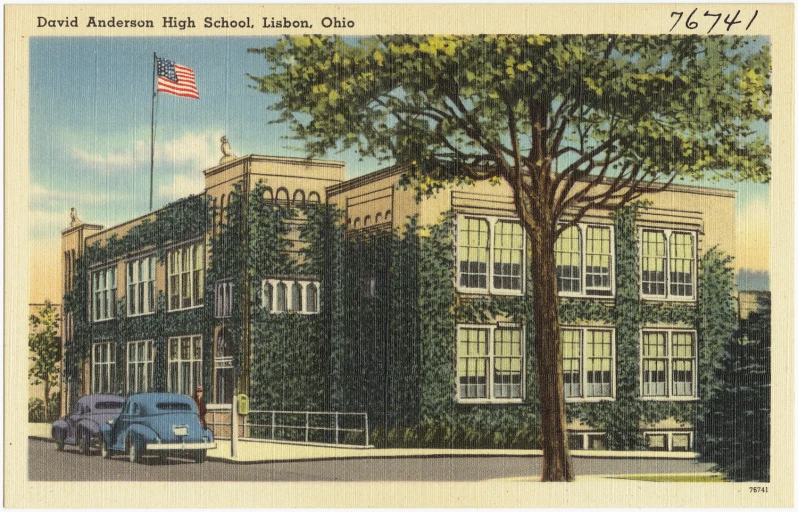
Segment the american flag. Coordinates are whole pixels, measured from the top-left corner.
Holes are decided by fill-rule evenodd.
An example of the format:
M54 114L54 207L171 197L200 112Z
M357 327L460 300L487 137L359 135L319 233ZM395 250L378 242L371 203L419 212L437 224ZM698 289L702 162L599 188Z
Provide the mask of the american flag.
M177 96L190 98L199 99L199 96L195 81L194 71L190 68L183 66L162 58L157 58L157 91L172 94Z

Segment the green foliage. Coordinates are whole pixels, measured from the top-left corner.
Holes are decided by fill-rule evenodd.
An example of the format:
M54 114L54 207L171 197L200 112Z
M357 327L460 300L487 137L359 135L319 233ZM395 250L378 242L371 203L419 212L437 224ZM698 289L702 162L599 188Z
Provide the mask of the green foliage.
M721 366L714 375L717 383L712 398L705 403L697 427L697 447L703 461L716 463L716 470L722 471L730 481L770 481L770 436L771 332L770 299L766 298L760 302L758 311L751 313L748 320L743 323L735 341L728 346L721 360Z
M610 176L635 169L634 180L665 179L674 176L769 180L769 144L764 136L756 135L756 122L770 120L770 47L751 37L705 37L693 35L561 35L557 36L493 35L467 36L441 35L397 35L365 37L352 41L336 36L284 36L271 47L249 50L264 56L271 69L265 76L252 77L260 91L281 95L271 108L280 114L276 122L288 123L311 156L321 156L333 148L354 148L361 154L410 164L420 192L435 193L445 182L505 175L510 170L548 171L546 158L573 152L576 165L560 167L559 172L594 178L605 175L604 156L613 160ZM540 119L550 123L542 145L523 153L540 134L534 123Z
M90 360L92 343L100 341L114 341L116 346L117 393L123 394L126 375L125 346L128 341L153 340L155 351L153 374L155 391L167 391L167 367L166 339L171 336L199 333L203 335L204 380L209 383L212 340L212 316L204 314L203 308L185 311L167 312L166 298L162 292L158 294L155 314L128 318L124 298L117 301L115 319L94 323L90 319L90 267L96 264L112 263L129 253L152 247L161 261L165 261L167 245L204 237L212 220L212 210L206 197L199 195L186 198L166 206L155 214L155 220L146 219L132 228L122 237L111 237L103 244L97 243L87 247L84 254L76 263L75 287L64 296L64 312L73 314L74 342L67 347L65 356L65 378L74 383L73 389L78 392L82 376L81 365ZM205 303L213 297L212 286L206 277ZM117 280L117 289L124 286L124 276ZM211 262L206 271L210 273Z
M50 398L48 405L46 407L43 400L39 398L29 398L28 403L28 423L49 423L53 422L59 418L60 402L60 392L55 392Z
M56 309L50 301L46 300L44 304L36 313L29 316L29 322L31 329L28 342L31 365L28 372L29 379L33 385L43 385L45 397L43 406L46 410L50 404L50 394L53 387L59 385L60 369L60 363L62 359L61 338L57 336L60 319Z
M608 449L620 450L641 449L643 441L639 429L641 422L654 422L672 417L679 421L694 423L698 420L698 402L690 402L641 400L639 384L639 334L642 327L655 324L696 328L698 335L698 396L702 398L713 395L718 383L716 372L720 365L724 349L731 340L736 322L733 307L733 273L730 266L731 259L715 249L708 250L700 259L698 306L643 302L639 295L638 248L635 231L636 211L646 205L635 204L619 210L615 215L616 292L615 307L609 308L593 301L583 302L579 307L565 300L560 309L560 322L567 323L598 321L614 324L616 328L616 400L596 403L567 403L568 419L578 418L589 425L607 432Z

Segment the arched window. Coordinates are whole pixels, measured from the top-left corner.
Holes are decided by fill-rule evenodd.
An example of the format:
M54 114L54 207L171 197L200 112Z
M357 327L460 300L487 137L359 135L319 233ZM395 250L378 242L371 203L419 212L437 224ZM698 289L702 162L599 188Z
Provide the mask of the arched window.
M387 222L391 220L392 213L391 210L387 210L385 214L385 221Z
M273 191L271 187L265 187L263 195L263 199L270 202L274 200L274 195Z
M358 216L354 221L354 228L356 229L360 227L360 219Z
M375 224L379 224L382 220L382 215L381 213L377 213L375 216Z
M272 285L268 282L264 280L262 288L261 306L267 310L268 312L272 312L273 294L273 289Z
M276 297L276 303L275 312L285 312L287 308L287 300L286 302L287 288L285 283L281 282L277 284Z
M70 289L74 287L74 280L76 273L76 254L73 248L70 252L70 257L71 265L70 263L71 272L69 276L70 285Z
M291 311L302 311L302 285L298 282L294 282L292 286L291 301Z
M352 218L347 218L347 225L350 226L352 225Z
M371 217L372 216L368 215L364 217L364 221L363 226L365 227L371 224Z
M305 194L303 190L299 189L298 189L294 192L293 199L294 204L300 204L300 205L305 203Z
M277 189L276 196L276 200L279 202L283 202L287 204L289 201L289 197L287 189L281 187Z
M314 313L318 312L318 289L314 283L310 283L307 288L306 297L306 312L310 313Z
M318 193L314 191L315 192L310 192L308 196L308 201L309 203L320 204L321 202L320 197Z

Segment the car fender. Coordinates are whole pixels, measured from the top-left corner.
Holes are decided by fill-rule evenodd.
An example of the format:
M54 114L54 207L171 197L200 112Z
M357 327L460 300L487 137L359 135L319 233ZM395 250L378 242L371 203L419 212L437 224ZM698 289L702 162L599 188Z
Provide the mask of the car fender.
M213 434L213 432L209 429L205 428L207 429L204 429L204 433L203 435L208 437L208 439L210 442L214 441Z
M86 432L91 436L95 436L100 430L100 425L96 421L89 419L84 419L79 422L76 426L76 433L81 432Z
M155 442L159 437L155 431L148 426L141 424L135 424L130 426L126 433L125 438L135 437L144 442L145 444L149 442Z
M66 439L69 428L69 426L67 422L63 420L56 420L52 425L51 431L51 435L53 439L62 441Z

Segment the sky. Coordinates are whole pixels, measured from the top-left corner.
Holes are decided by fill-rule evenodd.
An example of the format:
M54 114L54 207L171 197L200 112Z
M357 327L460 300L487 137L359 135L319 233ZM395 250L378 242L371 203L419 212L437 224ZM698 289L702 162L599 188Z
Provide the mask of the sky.
M153 53L193 69L200 95L199 101L159 93L156 103L154 205L156 209L172 201L202 190L204 182L202 171L217 164L221 155L219 139L226 134L236 155L253 154L304 157L298 141L285 139L292 134L285 125L268 123L278 115L268 108L278 97L257 91L246 74L263 75L268 71L263 56L247 53L247 49L269 46L276 38L264 37L184 37L162 38L83 37L68 38L38 37L30 39L30 171L31 303L38 303L47 298L60 304L60 232L68 226L70 208L75 206L81 221L109 226L148 213ZM706 182L696 184L737 190L738 266L754 288L762 288L767 279L769 236L769 185ZM371 159L363 160L353 151L327 154L328 159L345 161L347 179L390 165Z

